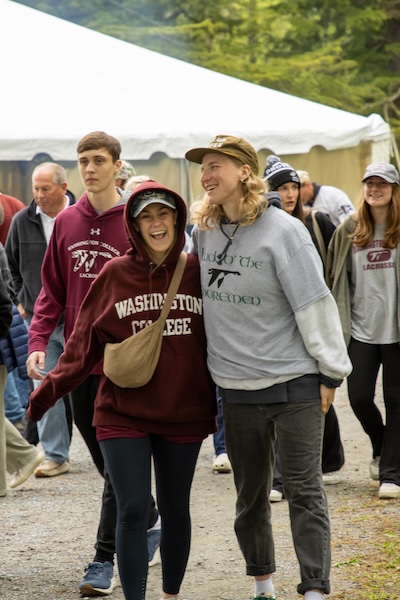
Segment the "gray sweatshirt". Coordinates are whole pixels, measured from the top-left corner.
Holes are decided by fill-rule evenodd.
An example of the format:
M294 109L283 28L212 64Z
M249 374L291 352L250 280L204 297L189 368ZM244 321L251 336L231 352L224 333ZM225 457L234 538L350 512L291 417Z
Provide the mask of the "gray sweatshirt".
M227 238L218 226L210 231L201 231L196 225L193 230L191 251L198 254L201 270L205 327L208 341L208 365L214 381L223 388L257 390L310 374L321 374L340 381L352 371L343 336L336 304L324 281L322 263L308 232L304 224L272 205L253 225L237 228L222 264L218 264L218 256L226 246ZM232 226L222 224L224 231L230 235L235 231Z

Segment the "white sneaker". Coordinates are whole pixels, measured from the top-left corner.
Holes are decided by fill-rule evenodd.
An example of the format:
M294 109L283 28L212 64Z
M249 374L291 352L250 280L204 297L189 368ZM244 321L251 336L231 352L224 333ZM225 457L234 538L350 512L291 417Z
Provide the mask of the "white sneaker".
M45 456L43 452L38 450L36 457L33 459L23 467L16 472L15 475L10 484L10 488L13 488L17 487L23 483L32 475L39 464L41 464Z
M373 480L379 480L379 471L380 457L375 457L370 463L370 475Z
M226 453L221 453L220 455L216 456L213 462L212 469L214 472L221 473L230 473L232 469L228 456Z
M269 501L272 502L278 502L282 501L283 497L283 493L278 490L272 488L269 497Z
M342 481L342 477L340 471L334 471L336 472L324 473L323 476L323 481L325 485L334 485L338 484Z
M378 496L381 499L387 499L400 498L400 486L397 485L392 483L382 483L380 486Z

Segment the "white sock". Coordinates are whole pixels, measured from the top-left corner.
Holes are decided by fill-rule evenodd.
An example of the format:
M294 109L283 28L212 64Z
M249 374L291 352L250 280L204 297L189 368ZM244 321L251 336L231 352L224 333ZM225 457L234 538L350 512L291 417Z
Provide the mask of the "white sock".
M254 580L254 595L255 597L267 594L274 594L274 587L272 579L272 577L269 578L264 580Z
M324 594L321 592L311 591L307 591L304 596L304 600L324 600Z

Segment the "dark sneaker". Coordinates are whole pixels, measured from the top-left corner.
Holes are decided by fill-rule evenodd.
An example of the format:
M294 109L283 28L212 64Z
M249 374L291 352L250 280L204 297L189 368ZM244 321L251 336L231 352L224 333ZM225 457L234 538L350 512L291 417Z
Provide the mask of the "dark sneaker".
M107 562L93 562L88 565L85 571L85 574L81 582L78 587L82 596L105 596L111 594L115 586L115 581L113 576L114 568L110 562L106 561Z

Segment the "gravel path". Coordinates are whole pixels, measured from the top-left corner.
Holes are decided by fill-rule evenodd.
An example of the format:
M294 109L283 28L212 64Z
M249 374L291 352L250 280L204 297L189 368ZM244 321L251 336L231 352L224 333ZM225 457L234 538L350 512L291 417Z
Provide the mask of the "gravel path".
M85 564L93 558L93 546L98 522L102 484L79 433L75 429L71 451L71 472L49 480L31 478L21 487L8 492L7 498L0 498L1 535L0 540L0 600L75 600L80 598L77 589ZM369 552L378 535L380 523L389 521L399 528L399 500L379 501L377 497L378 483L369 479L370 444L348 405L345 384L338 391L335 404L339 419L346 456L342 484L327 487L332 527L333 564L331 600L363 598L355 593L360 587L352 579L348 565L358 562L359 557ZM238 600L252 597L252 582L244 573L244 565L233 530L235 493L231 474L213 474L210 467L213 456L212 438L208 437L203 445L198 464L192 494L193 543L189 563L180 598L190 600ZM293 600L297 598L298 568L291 540L287 501L273 504L273 516L277 561L277 572L274 580L278 600ZM148 600L159 600L161 567L157 565L150 569L147 591ZM398 594L392 588L381 598L400 599L400 583ZM111 597L115 600L123 600L122 588L118 585Z

